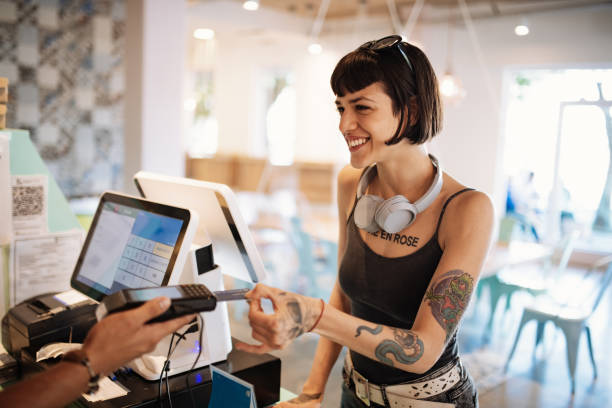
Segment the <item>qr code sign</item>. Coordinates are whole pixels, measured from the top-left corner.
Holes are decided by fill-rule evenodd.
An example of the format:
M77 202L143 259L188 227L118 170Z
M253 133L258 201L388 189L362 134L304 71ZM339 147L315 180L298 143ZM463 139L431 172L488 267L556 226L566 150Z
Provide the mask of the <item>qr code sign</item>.
M44 209L44 186L13 186L13 216L17 217L30 216L37 216L42 214Z

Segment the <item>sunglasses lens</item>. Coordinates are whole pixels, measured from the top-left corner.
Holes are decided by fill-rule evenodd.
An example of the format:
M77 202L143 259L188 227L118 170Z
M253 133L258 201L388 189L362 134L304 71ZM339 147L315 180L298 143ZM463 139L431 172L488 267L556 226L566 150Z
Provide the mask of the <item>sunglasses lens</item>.
M398 43L398 37L392 36L388 37L386 37L377 41L373 48L377 49L381 49L385 48L390 47Z
M375 49L376 41L369 41L363 44L358 48L362 49Z
M402 41L402 37L396 35L392 35L378 40L372 41L367 42L360 46L359 49L365 49L377 51L386 49L398 44ZM411 71L413 70L413 67L405 53L401 48L401 46L398 46L397 49L401 54Z

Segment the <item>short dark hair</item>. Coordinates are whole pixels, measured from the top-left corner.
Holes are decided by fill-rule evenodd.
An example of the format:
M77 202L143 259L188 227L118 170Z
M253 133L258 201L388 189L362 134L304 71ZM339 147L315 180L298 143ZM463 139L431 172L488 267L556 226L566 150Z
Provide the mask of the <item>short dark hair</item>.
M394 115L400 115L400 123L393 137L386 142L387 146L394 144L405 138L412 144L422 144L433 138L442 129L442 109L437 80L434 70L425 54L417 47L406 42L402 42L397 45L380 50L371 50L362 46L346 55L337 63L330 80L333 92L338 96L358 91L376 82L381 82L386 93L392 100L392 107ZM409 126L410 110L410 100L412 96L416 98L418 108L417 121L414 126ZM412 65L411 69L397 48L400 45Z

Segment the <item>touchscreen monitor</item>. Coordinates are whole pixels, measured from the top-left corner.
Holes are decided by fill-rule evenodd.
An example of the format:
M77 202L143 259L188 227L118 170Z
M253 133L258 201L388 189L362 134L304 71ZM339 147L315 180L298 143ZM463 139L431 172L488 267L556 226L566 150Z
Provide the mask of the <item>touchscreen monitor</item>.
M138 172L133 178L142 196L148 199L179 206L195 211L199 214L199 224L193 243L203 246L212 241L214 259L216 264L220 265L224 274L249 282L260 282L265 279L266 273L261 258L249 229L243 219L233 192L227 185L185 178L174 177L145 172Z
M85 242L76 265L71 282L73 287L96 300L122 289L159 286L167 284L175 263L190 220L190 212L184 209L151 202L137 198L113 193L105 193L101 198Z

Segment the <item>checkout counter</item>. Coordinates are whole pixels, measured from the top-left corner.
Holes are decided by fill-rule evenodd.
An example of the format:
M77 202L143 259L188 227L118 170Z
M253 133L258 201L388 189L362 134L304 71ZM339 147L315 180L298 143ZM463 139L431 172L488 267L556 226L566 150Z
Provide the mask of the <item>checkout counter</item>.
M0 381L0 386L8 384L34 374L55 363L58 359L51 359L36 363L36 353L47 344L75 342L82 343L88 331L96 322L95 311L98 303L90 299L68 308L56 299L57 294L46 294L25 301L11 309L2 320L2 342L4 347L16 361L17 365L3 368L11 372L6 378L11 380L4 384ZM280 401L280 383L281 363L280 359L269 354L257 355L231 348L226 360L214 363L215 366L253 385L257 407L266 407ZM158 381L147 380L129 369L119 369L111 380L128 391L126 395L104 401L91 402L82 397L70 405L74 407L110 408L137 407L158 407ZM168 383L174 407L193 407L191 400L192 395L198 406L207 407L212 391L211 371L207 365L193 370L169 377ZM191 392L186 388L186 380L191 386ZM167 399L166 392L162 398Z
M212 291L224 290L221 265L225 273L246 281L257 282L265 278L265 271L253 240L238 210L235 198L227 186L210 183L138 173L136 181L142 195L155 201L108 193L103 195L72 275L71 286L79 291L82 298L75 303L66 302L62 293L41 295L14 306L2 319L2 344L17 361L18 379L33 374L58 360L54 358L37 362L36 353L48 343L82 343L88 330L96 323L95 312L98 303L104 296L126 288L195 283L203 283ZM172 356L168 381L173 407L192 407L192 395L198 406L208 406L212 388L210 364L253 385L258 407L266 407L279 401L281 360L271 355L253 355L233 348L226 305L222 303L214 311L203 313L202 344L198 342L198 333L187 334ZM82 396L75 405L91 407L159 407L158 392L161 355L165 360L170 340L164 339L155 350L128 364L128 368L119 370L111 380L128 391L124 396L93 402ZM212 246L212 251L199 251L206 246ZM215 258L202 260L203 253ZM214 266L204 270L202 264ZM197 209L205 215L199 218ZM168 400L165 391L161 398Z
M280 381L281 363L280 359L269 354L256 355L233 349L229 354L227 360L215 364L215 366L253 385L257 404L259 408L271 406L280 400ZM139 407L159 407L158 392L158 382L145 380L137 374L131 371L117 370L113 381L130 391L124 396L104 401L89 402L83 396L69 406L73 407L110 408ZM207 408L212 390L212 384L209 367L205 366L182 374L169 377L169 385L174 407L193 408L190 395L186 386L187 376L191 389L191 393L198 406ZM53 363L36 363L28 352L24 352L18 360L20 379L36 373ZM167 397L164 392L162 399L167 405Z

